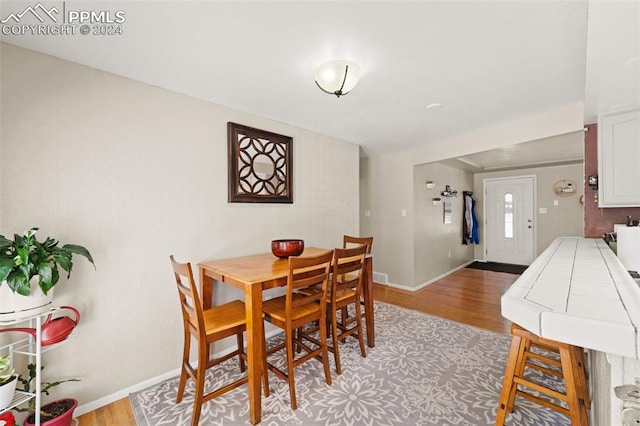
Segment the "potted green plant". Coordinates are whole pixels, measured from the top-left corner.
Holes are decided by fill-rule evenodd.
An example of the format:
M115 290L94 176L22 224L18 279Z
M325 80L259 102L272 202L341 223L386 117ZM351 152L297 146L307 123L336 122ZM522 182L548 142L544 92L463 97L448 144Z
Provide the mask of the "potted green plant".
M60 279L59 267L67 272L67 279L70 275L73 266L72 257L75 254L83 256L95 266L92 256L85 247L74 244L66 244L61 246L58 240L48 237L42 242L36 238L37 228L31 228L22 235L14 234L13 241L0 234L0 316L41 307L51 302L53 289Z
M72 422L73 413L79 402L73 398L63 398L44 405L40 409L40 426L70 426ZM28 371L28 377L24 377L20 376L18 379L22 386L21 391L28 392L33 392L32 383L36 376L36 365L32 363L27 365ZM33 397L28 404L28 408L20 408L16 410L22 412L26 411L30 413L25 420L24 426L35 426L35 400ZM51 382L41 381L41 395L49 395L50 389L63 383L77 381L81 381L78 379L68 379Z
M14 374L14 370L11 366L10 360L8 356L0 355L0 410L6 408L11 402L13 398L17 382L18 375Z

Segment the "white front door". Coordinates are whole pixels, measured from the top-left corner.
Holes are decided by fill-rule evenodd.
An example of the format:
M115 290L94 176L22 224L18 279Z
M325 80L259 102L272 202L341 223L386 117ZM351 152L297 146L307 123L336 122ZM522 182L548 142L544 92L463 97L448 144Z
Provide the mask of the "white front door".
M485 257L487 261L513 264L528 265L534 260L535 249L534 180L533 176L503 179L488 179L484 180L485 192Z

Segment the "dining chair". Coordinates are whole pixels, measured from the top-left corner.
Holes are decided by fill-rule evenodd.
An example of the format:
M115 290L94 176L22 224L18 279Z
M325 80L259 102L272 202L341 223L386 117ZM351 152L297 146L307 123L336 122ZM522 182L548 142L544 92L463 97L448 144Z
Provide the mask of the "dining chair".
M345 234L343 237L343 248L347 248L356 247L360 245L366 245L366 254L371 254L373 239L373 237L358 237L350 236ZM342 317L347 317L346 309L342 311ZM346 324L341 324L344 326Z
M271 348L265 348L265 357L281 350L285 349L287 361L286 372L267 362L267 367L277 376L288 382L292 410L297 410L297 404L295 388L294 369L299 365L314 358L320 360L323 365L326 383L331 385L331 375L328 360L326 319L326 306L328 283L328 279L333 257L333 250L329 250L319 255L308 257L289 257L288 272L286 295L266 301L262 305L265 318L275 326L284 330L285 334L284 342ZM307 324L318 321L320 337L316 344L304 338L295 331ZM303 294L302 290L315 285L320 285L321 291ZM305 354L296 358L296 348L304 350Z
M199 420L202 404L235 388L248 382L248 377L246 376L204 394L206 370L236 356L237 356L241 373L245 371L246 356L243 343L243 333L246 329L245 305L242 301L236 300L204 310L197 290L190 263L178 263L172 254L170 257L178 290L183 320L184 340L180 377L176 400L179 404L182 400L188 376L195 382L195 394L191 425L196 426ZM210 343L236 335L237 349L222 357L210 359ZM197 367L192 366L190 359L191 340L192 336L197 341ZM263 378L265 386L265 396L269 395L268 383L264 364L263 367Z
M373 241L373 237L356 237L347 235L343 235L343 248L347 248L359 245L366 245L367 249L365 254L369 255L371 254ZM343 317L346 317L346 310L342 310ZM346 324L342 324L343 326Z
M367 249L365 254L371 254L372 247L373 241L373 237L353 237L355 236L343 235L343 248L353 247L353 245L366 245Z
M329 348L334 354L337 374L342 374L339 352L338 340L345 342L347 336L353 336L358 340L362 357L366 357L362 323L361 298L363 284L365 255L368 249L367 245L361 245L354 248L342 249L335 249L333 262L331 284L328 299L328 310L331 316L331 333L333 346ZM348 316L352 304L354 316ZM340 323L336 319L339 310L341 314Z
M353 248L342 249L338 248L334 249L334 254L329 289L327 297L327 321L330 325L330 332L332 343L327 349L334 354L336 372L340 375L342 371L339 350L339 341L345 342L347 336L353 336L358 340L362 357L366 357L366 353L363 334L361 306L359 302L362 290L366 249L366 245L359 245ZM318 323L313 327L299 331L301 335L317 344L313 336L318 332ZM341 312L341 319L338 323L338 312ZM351 309L353 316L348 316Z

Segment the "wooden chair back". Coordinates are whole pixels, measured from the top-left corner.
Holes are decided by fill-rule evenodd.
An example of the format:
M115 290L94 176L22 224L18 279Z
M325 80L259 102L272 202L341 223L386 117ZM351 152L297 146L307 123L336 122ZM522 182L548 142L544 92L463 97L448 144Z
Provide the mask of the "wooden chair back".
M206 332L204 325L202 306L198 294L190 263L180 263L175 260L172 254L170 258L179 295L185 330L185 333L189 333L204 340Z
M319 303L321 311L325 309L328 286L328 279L331 268L333 256L333 250L329 250L319 255L311 257L290 257L286 300L286 317L291 320L291 313L293 308L298 308L307 305ZM299 291L314 286L320 287L323 290L319 292L301 292Z
M373 241L373 237L355 237L347 235L343 235L343 248L348 248L354 245L366 245L367 249L365 254L371 254L372 247Z
M362 288L365 257L368 247L365 245L359 245L355 247L343 249L335 248L334 253L330 295L335 303L335 299L341 290L354 290L358 299Z

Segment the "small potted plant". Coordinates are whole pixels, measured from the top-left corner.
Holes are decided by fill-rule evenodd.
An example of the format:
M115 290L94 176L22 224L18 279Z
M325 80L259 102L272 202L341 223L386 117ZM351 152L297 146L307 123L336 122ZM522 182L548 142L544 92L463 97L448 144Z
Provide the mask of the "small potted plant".
M63 398L44 405L40 409L40 426L70 426L72 423L73 413L79 403L75 398ZM19 380L22 386L21 391L28 392L33 392L32 383L36 376L36 365L32 363L28 365L28 378L20 376ZM21 408L16 410L21 412L26 411L30 413L24 422L24 426L35 426L35 399L32 398L28 404L28 408ZM53 382L41 381L41 394L45 395L49 395L50 389L65 382L80 381L79 379L67 379Z
M67 272L67 279L70 275L73 266L72 257L75 253L84 257L95 266L92 256L85 247L73 244L67 244L60 246L56 239L48 237L42 242L37 240L36 235L38 228L31 228L22 235L14 234L13 241L0 234L0 317L17 312L25 311L46 305L51 302L53 289L59 280L59 267Z
M0 355L0 410L4 409L9 406L13 398L18 380L18 375L14 374L14 370L10 366L10 360L8 356Z

